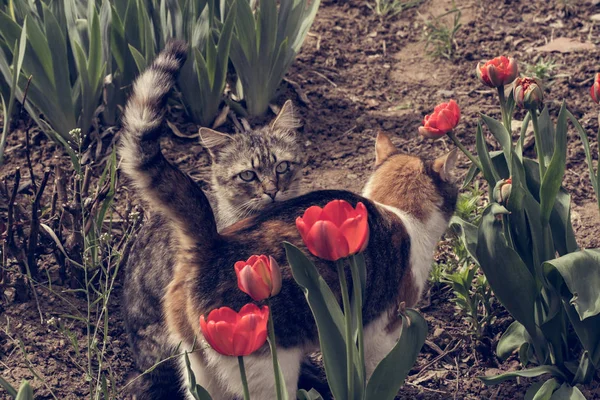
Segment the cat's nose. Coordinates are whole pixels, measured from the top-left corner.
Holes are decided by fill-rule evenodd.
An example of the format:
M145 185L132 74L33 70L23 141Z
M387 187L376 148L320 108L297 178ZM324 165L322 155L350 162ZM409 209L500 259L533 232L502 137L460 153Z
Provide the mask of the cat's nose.
M265 195L266 193L274 202L278 191L276 188L268 190L266 188L264 191Z

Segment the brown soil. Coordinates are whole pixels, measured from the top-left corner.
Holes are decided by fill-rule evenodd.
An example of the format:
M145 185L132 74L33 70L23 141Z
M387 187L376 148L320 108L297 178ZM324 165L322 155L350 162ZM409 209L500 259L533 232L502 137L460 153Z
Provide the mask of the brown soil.
M561 1L495 1L463 0L457 3L462 10L462 28L456 36L456 57L454 61L427 57L424 52L424 18L440 14L451 7L451 0L427 0L420 6L391 19L380 19L368 8L365 0L323 1L315 22L300 54L286 77L300 87L296 91L291 83L284 83L276 103L281 104L285 98L293 98L305 123L301 131L309 159L303 178L305 188L340 188L360 191L372 167L374 136L379 129L388 132L396 144L405 152L431 157L441 154L453 145L446 140L424 141L416 133L423 117L439 102L455 98L462 108L462 119L456 133L470 148L474 148L474 134L479 111L500 118L495 93L479 83L475 74L475 63L503 54L516 57L522 70L542 57L556 62L555 78L546 83L546 102L555 116L565 96L570 109L590 134L593 149L597 148L598 108L589 98L588 90L600 59L597 50L560 53L542 53L537 49L555 37L569 37L582 42L600 43L591 16L600 12L598 1L570 1L578 5L566 12L560 7ZM57 329L57 318L61 317L78 338L81 353L86 351L85 326L63 316L85 311L85 302L66 288L55 275L50 274L52 286L40 285L37 290L43 323L34 300L23 303L15 302L13 289L5 286L0 305L0 375L16 386L23 379L33 380L37 398L84 398L90 393L82 364L86 358L76 353L68 338ZM498 310L498 319L481 341L474 340L467 332L465 321L454 313L451 290L444 285L430 289L419 308L430 324L428 342L400 395L401 399L522 399L530 381L510 381L494 387L486 387L476 377L519 368L516 358L500 364L493 354L498 339L511 320L504 310ZM567 168L564 184L573 196L573 221L581 247L600 247L600 221L581 143L576 132L570 130ZM126 382L132 366L119 307L120 285L110 307L108 362L121 388ZM196 178L205 178L209 165L205 151L194 141L169 137L165 142L168 155ZM21 121L7 143L7 164L1 168L0 178L12 181L16 166L26 171L23 127L25 122ZM40 175L44 166L68 165L68 158L40 133L33 135L35 172ZM588 399L600 399L600 388L597 382L582 388ZM41 267L52 272L53 257L41 254ZM461 174L467 173L468 161L463 157L459 164ZM117 204L124 205L126 195L119 190ZM300 94L308 96L308 102L301 101Z

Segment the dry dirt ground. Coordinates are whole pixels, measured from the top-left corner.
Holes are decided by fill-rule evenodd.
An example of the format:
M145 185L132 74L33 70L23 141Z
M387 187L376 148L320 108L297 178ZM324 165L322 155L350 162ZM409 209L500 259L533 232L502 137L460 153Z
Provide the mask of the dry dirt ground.
M455 3L462 10L461 27L455 38L456 53L454 60L427 57L423 40L425 21L450 9L453 4L448 0L426 0L419 6L387 20L377 17L367 5L367 0L323 0L312 29L275 102L280 105L287 97L295 101L304 124L300 131L308 161L302 182L309 189L336 188L360 191L372 167L374 137L378 129L387 132L402 151L429 157L439 155L453 147L449 140L425 141L416 134L422 118L439 102L455 98L462 108L462 119L456 131L458 137L473 150L479 111L500 118L495 92L480 84L475 74L476 62L504 54L516 58L522 71L541 60L553 62L556 67L546 81L546 102L555 116L563 98L590 134L591 146L596 149L599 107L590 100L588 90L600 60L598 27L593 16L600 14L599 1L570 0L502 1L459 0ZM498 320L488 331L484 340L476 341L467 333L465 321L454 312L449 287L431 287L419 309L429 322L429 336L416 365L399 395L400 399L522 399L530 381L510 381L494 387L486 387L476 377L519 368L515 357L501 364L492 354L498 339L511 320L504 310L498 310ZM73 307L85 307L81 298L65 293L55 281L52 292L42 286L37 291L44 320L41 324L34 300L22 303L13 300L9 286L0 301L0 375L16 385L23 379L33 379L38 399L63 398L71 400L88 396L88 385L73 347L49 320L72 312ZM569 136L567 169L564 184L573 195L573 221L580 247L600 247L600 222L579 136L571 129ZM121 289L119 285L110 310L108 360L120 386L125 384L132 362L127 346L118 300ZM165 148L171 159L196 178L206 178L209 163L206 152L196 141L172 137L165 140ZM40 133L33 136L34 150L32 156L36 172L40 174L44 166L68 165L64 154ZM24 134L18 128L10 137L7 148L7 164L1 167L0 179L12 180L17 165L25 171ZM550 53L544 46L558 38L572 38L575 42ZM596 382L583 389L588 399L600 399L600 385ZM73 323L73 331L82 340L86 328ZM466 173L468 161L463 157L459 164L459 176ZM117 205L124 206L124 189L117 192ZM42 257L42 268L51 268L51 257ZM181 131L193 131L195 127L179 123Z

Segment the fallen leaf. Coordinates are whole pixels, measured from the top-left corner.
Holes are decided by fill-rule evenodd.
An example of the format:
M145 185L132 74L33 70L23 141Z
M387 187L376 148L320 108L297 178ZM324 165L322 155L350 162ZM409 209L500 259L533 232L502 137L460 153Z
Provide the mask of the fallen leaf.
M594 44L586 42L580 42L574 39L570 38L562 37L564 38L558 38L550 42L543 46L537 48L536 50L542 52L554 52L569 53L579 51L584 51L597 49Z

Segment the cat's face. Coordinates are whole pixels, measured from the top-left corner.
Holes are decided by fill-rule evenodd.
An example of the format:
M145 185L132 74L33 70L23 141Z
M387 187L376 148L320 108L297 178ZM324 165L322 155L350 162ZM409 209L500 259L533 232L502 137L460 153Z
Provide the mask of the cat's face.
M252 214L274 202L286 200L297 195L299 191L300 173L303 166L302 152L296 138L295 128L299 127L294 117L291 102L287 102L275 120L269 125L256 130L236 134L230 136L203 128L201 134L203 143L209 150L213 162L212 173L213 188L218 204L219 213L228 213L227 218L233 222Z

